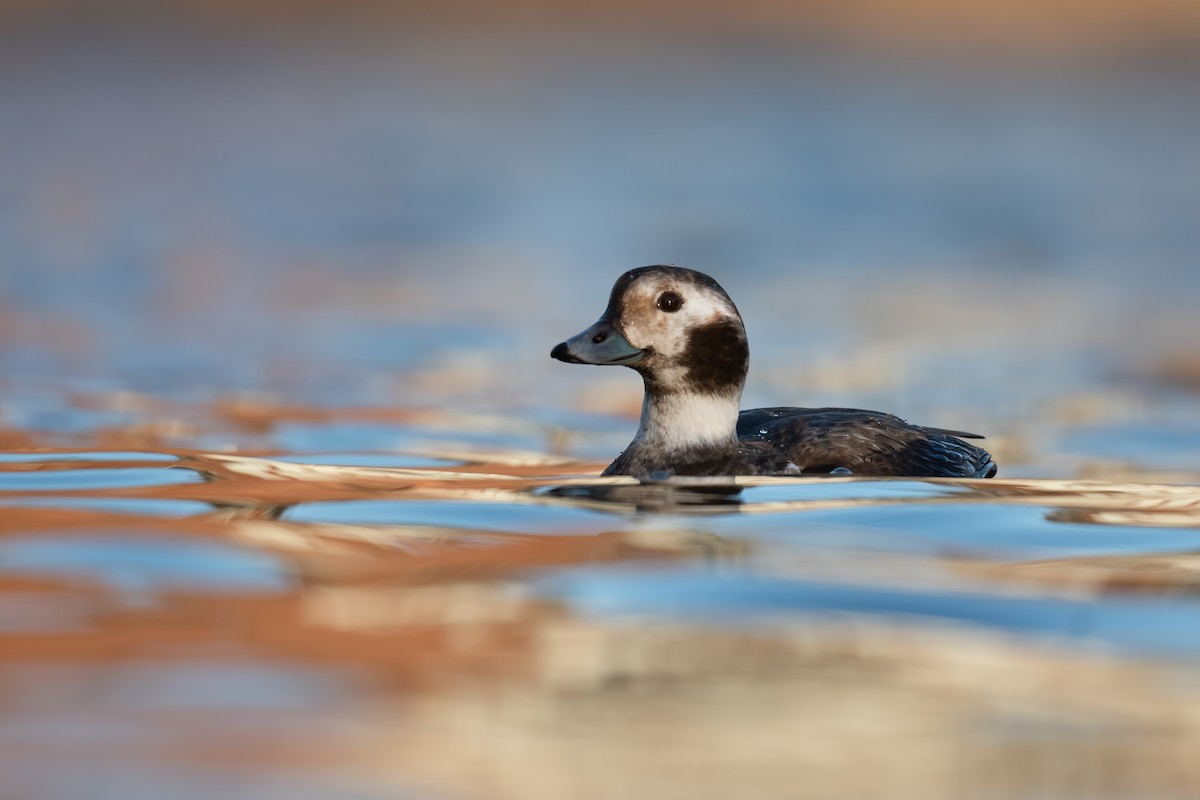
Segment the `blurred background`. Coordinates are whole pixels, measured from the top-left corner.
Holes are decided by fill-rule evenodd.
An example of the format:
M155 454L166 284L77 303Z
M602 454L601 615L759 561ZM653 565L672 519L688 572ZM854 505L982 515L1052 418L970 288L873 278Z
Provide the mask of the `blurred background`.
M247 393L300 405L483 408L534 417L564 409L635 414L641 388L631 373L566 367L548 360L550 346L594 321L620 271L648 263L680 263L715 275L746 315L754 357L746 404L875 404L922 421L1010 435L1047 420L1167 419L1189 438L1190 399L1181 417L1172 389L1200 382L1194 310L1200 300L1199 7L1184 1L1029 2L667 3L391 3L7 2L0 9L0 371L7 427L58 432L94 428L95 419L78 416L79 396L120 392L194 402ZM1041 433L1016 456L1036 471Z
M399 3L316 0L0 0L0 796L19 798L580 798L1195 798L1200 792L1196 606L1200 560L1200 4L1190 0L816 0ZM631 437L642 394L634 373L554 363L549 349L595 321L623 270L657 262L691 266L719 279L745 315L753 359L744 404L877 407L923 423L986 433L1001 476L986 482L796 481L745 488L739 504L680 506L671 488L631 486L590 495L587 482Z

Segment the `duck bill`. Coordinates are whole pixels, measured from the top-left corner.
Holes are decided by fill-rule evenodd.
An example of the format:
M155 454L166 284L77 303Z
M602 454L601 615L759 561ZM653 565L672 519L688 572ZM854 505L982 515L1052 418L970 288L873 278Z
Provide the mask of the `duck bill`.
M554 347L550 357L569 363L575 363L599 365L632 365L643 359L646 354L644 350L633 347L608 319L602 319L586 330Z

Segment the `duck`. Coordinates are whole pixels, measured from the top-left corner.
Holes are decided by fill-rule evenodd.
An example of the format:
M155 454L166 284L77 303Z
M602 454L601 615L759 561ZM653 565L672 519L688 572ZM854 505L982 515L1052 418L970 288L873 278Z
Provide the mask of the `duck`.
M740 403L749 368L749 347L742 316L726 291L710 275L679 266L652 265L629 270L615 281L605 311L594 325L553 347L550 356L565 363L627 367L639 373L645 386L639 425L631 444L602 472L603 476L629 475L648 480L674 476L829 475L992 478L998 467L989 452L964 440L985 438L978 434L912 424L893 414L852 408L772 407L740 410Z

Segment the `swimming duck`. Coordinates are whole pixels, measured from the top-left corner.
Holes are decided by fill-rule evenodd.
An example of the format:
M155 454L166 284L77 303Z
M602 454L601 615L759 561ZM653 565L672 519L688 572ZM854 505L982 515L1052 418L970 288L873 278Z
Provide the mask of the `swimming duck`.
M852 474L874 476L933 476L991 478L998 469L988 452L962 440L980 435L910 424L891 414L856 409L775 407L738 411L750 359L743 320L729 296L713 278L693 270L671 266L648 266L628 271L615 282L605 312L593 326L554 347L550 356L567 363L629 366L642 376L645 390L639 427L631 444L604 470L603 475L668 476Z

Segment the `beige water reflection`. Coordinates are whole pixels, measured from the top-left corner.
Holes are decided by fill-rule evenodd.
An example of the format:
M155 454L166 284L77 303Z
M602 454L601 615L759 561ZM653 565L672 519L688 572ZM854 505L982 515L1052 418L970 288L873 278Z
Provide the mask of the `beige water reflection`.
M170 583L138 588L94 573L7 569L0 581L0 764L23 796L68 797L90 782L100 796L150 787L162 796L239 795L526 798L1193 796L1200 788L1200 691L1191 668L946 622L893 622L847 613L775 618L768 627L649 616L595 617L537 589L529 577L606 564L652 564L669 571L699 560L736 567L764 545L752 536L729 539L688 527L686 514L671 524L643 525L620 503L559 534L424 525L308 523L288 520L285 508L320 500L421 499L596 507L604 500L553 496L538 490L599 467L518 458L439 469L331 467L211 453L190 453L176 467L203 475L203 482L3 492L2 541L208 543L269 557L279 579L247 587ZM1200 582L1194 555L1151 554L1014 563L960 554L813 553L773 564L775 575L852 585L935 588L968 582L982 592L1071 596L1195 592ZM952 491L926 498L863 496L710 508L708 513L763 515L784 511L924 503L1034 504L1065 520L1200 528L1200 492L1193 486L1016 479L934 482ZM162 467L130 453L83 463L75 452L43 452L0 465L4 476ZM184 515L104 509L111 502L201 501L209 510ZM584 479L577 486L630 486L624 479Z

